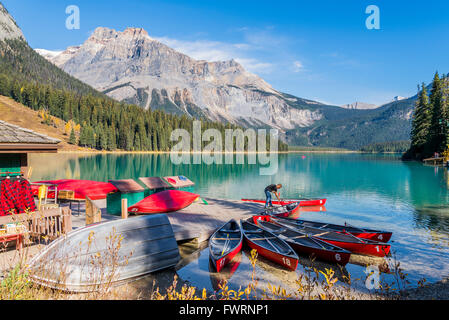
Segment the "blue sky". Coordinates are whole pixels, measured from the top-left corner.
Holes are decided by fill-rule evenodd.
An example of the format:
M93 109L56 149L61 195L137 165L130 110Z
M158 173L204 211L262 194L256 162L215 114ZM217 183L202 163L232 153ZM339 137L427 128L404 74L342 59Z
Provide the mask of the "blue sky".
M430 82L436 69L441 73L449 73L449 18L449 1L358 1L354 0L338 1L325 0L305 1L240 1L226 0L190 1L76 0L1 0L16 20L32 48L62 50L69 46L83 43L98 25L122 31L128 26L145 28L151 36L196 59L219 60L234 58L251 71L262 77L276 89L301 97L338 105L359 101L378 104L387 102L397 95L410 96L415 94L417 84L423 81ZM80 30L68 30L65 26L67 15L64 11L68 5L77 5L80 10ZM368 30L364 24L368 16L365 12L368 5L376 5L380 11L380 30Z

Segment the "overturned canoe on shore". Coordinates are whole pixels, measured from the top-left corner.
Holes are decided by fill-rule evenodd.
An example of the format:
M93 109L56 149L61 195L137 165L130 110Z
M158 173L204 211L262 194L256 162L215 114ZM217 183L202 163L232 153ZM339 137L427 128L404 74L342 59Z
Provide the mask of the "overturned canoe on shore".
M181 258L171 225L166 215L158 214L157 215L145 216L100 223L77 229L56 240L30 261L30 275L33 282L51 288L74 292L87 292L100 290L111 285L119 284L159 270L175 266Z
M128 208L129 213L142 214L163 213L177 211L182 209L188 206L194 202L199 196L198 194L188 192L179 190L168 190L156 193L149 196Z

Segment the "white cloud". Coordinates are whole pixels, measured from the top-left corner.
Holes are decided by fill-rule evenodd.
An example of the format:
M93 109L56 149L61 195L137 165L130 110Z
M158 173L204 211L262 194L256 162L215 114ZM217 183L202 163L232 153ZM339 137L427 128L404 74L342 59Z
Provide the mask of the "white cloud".
M293 70L294 72L298 72L302 71L304 67L302 63L301 62L296 60L296 61L293 62Z
M195 40L191 41L174 39L166 37L156 37L155 39L178 51L187 55L197 60L216 61L221 61L234 59L242 65L248 71L256 73L269 73L273 70L274 64L262 61L253 56L255 48L250 44L246 43L231 43L207 40Z

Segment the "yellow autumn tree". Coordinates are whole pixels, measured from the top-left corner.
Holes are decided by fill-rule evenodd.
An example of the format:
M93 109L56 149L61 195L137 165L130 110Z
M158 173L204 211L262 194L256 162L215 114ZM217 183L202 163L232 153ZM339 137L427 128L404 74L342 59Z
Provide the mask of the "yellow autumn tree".
M70 120L65 124L64 129L64 134L66 135L70 135L71 131L73 127L73 122L74 121Z

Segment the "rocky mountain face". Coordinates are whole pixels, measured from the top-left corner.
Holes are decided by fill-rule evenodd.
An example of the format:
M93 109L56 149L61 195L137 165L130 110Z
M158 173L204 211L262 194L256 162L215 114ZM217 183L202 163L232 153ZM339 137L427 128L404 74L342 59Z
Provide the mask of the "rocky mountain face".
M285 129L308 126L322 118L322 113L315 106L323 105L317 102L286 95L275 90L261 78L247 71L235 60L211 62L194 59L173 49L150 37L146 31L140 28L129 28L121 32L99 26L82 45L70 47L60 53L51 53L37 49L44 57L71 75L118 100L138 104L145 108L162 109L171 113L186 114L196 117L203 116L215 121L225 121L247 126L267 126Z
M186 114L193 117L204 117L216 121L230 122L247 127L273 127L281 129L281 138L290 144L357 149L365 145L377 142L404 140L409 138L411 117L415 98L399 99L380 107L358 102L342 107L325 105L317 102L300 98L277 91L262 79L246 70L234 60L211 62L194 59L173 49L150 37L145 30L138 28L129 28L122 32L100 27L96 29L82 45L70 47L62 52L53 52L38 50L48 60L68 73L115 99L140 105L145 108L159 109L176 114Z
M25 38L21 30L18 26L14 19L11 16L3 5L4 4L0 3L0 41L8 39L21 39L25 40Z

